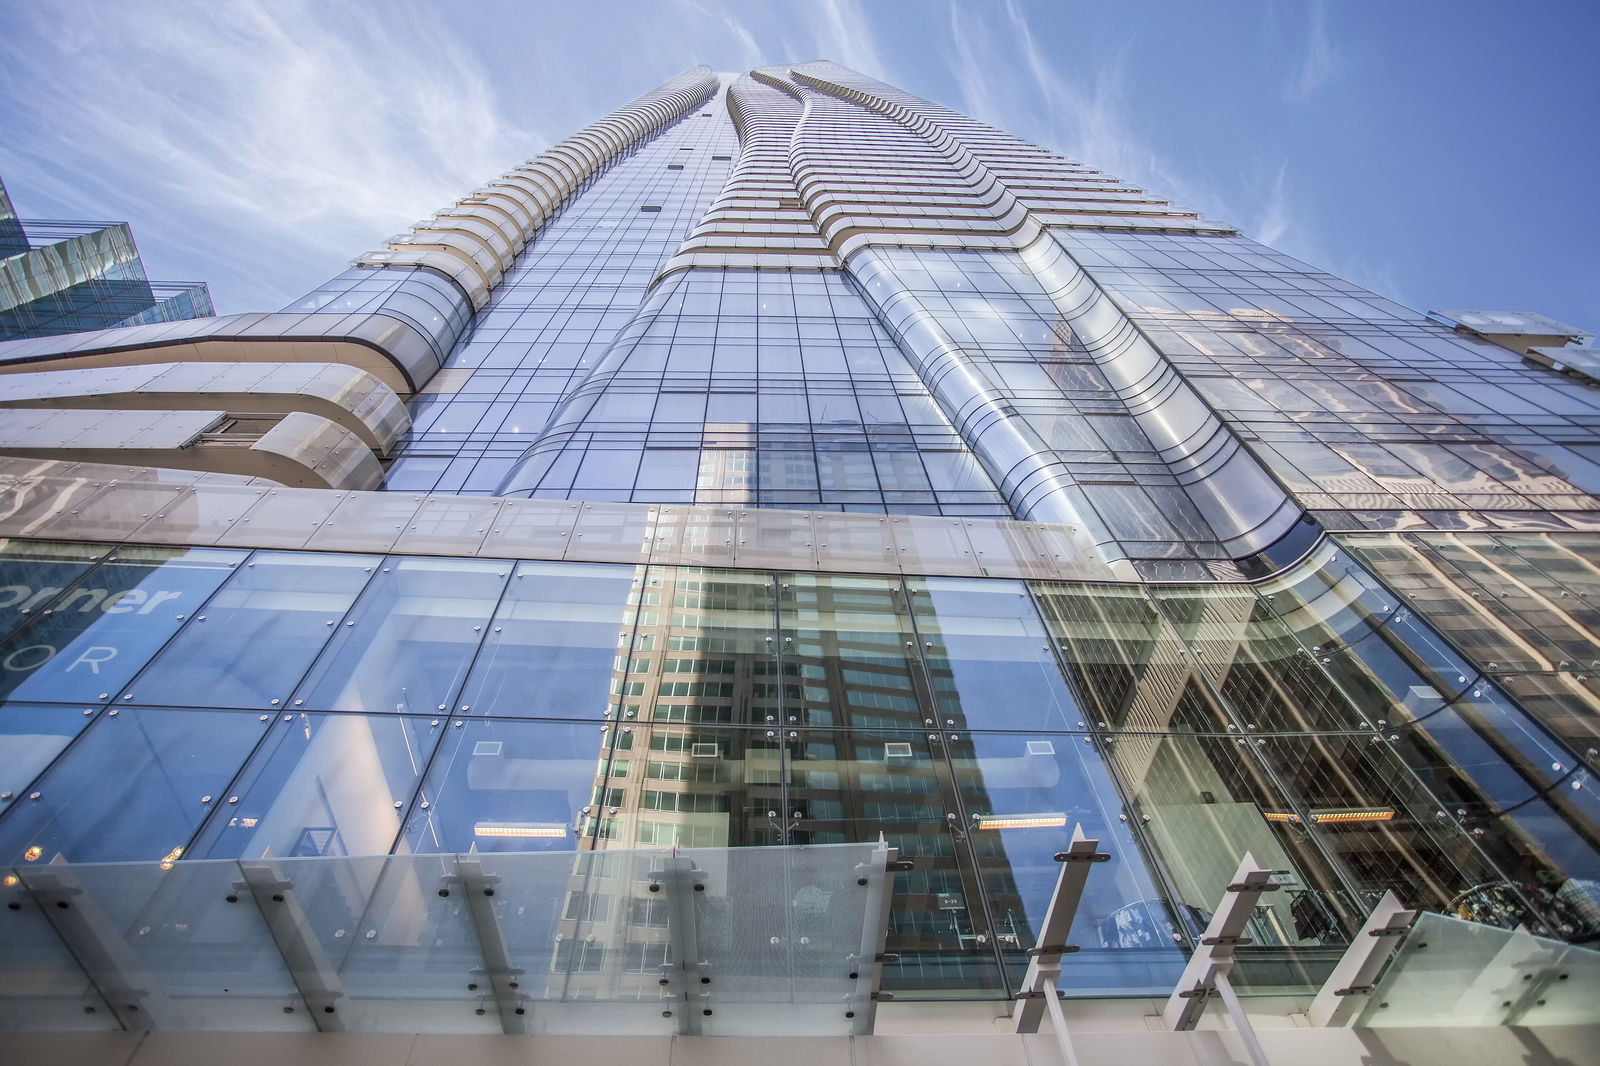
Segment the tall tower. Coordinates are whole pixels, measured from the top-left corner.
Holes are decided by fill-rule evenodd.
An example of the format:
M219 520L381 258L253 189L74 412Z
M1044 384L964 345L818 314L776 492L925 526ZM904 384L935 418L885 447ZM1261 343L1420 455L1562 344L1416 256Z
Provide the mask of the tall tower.
M472 191L283 310L0 343L0 695L0 860L21 903L51 864L129 863L128 890L100 932L132 950L227 950L233 924L169 921L177 877L203 878L208 861L328 860L308 933L362 1028L405 1030L408 1003L442 1031L475 1031L518 1002L558 1020L563 1003L648 1002L670 957L669 908L625 878L600 893L604 853L710 849L729 901L770 901L794 928L822 928L836 900L737 872L739 849L878 841L917 861L890 906L888 985L914 997L1003 1000L1017 993L1070 833L1081 829L1114 858L1092 874L1074 926L1073 988L1103 996L1166 994L1247 851L1284 887L1252 913L1254 990L1313 991L1387 891L1415 909L1574 943L1600 938L1600 833L1591 774L1599 767L1600 363L1584 332L1527 312L1413 312L1102 172L840 66L813 61L724 75L696 67ZM499 916L525 987L513 994L453 971L467 865L542 853L569 866ZM324 1026L298 969L282 1025ZM108 1023L137 1027L90 973ZM38 1016L66 1017L78 1000L37 995Z

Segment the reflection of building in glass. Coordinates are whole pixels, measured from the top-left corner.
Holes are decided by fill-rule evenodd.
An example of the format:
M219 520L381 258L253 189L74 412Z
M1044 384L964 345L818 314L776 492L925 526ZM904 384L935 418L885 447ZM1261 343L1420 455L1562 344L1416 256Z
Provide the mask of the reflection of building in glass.
M330 914L398 913L371 941L400 958L450 939L423 916L463 923L457 882L429 889L429 864L467 855L488 874L533 853L571 862L496 904L538 1002L651 1002L668 959L672 909L648 864L701 848L723 922L769 920L820 934L836 902L816 882L728 859L722 850L877 841L915 859L890 905L887 985L912 996L1003 1000L1015 993L1074 828L1112 855L1088 880L1065 969L1075 994L1165 995L1247 850L1284 886L1254 911L1241 988L1300 993L1317 987L1386 890L1416 908L1584 944L1600 938L1600 827L1596 823L1600 409L1576 330L1527 314L1420 316L1126 184L826 62L724 76L693 70L465 197L284 311L1 346L0 399L50 443L0 442L7 485L0 554L0 859L21 878L43 864L328 856ZM88 443L52 418L145 417ZM157 442L181 412L211 427ZM334 968L357 950L327 934Z
M91 330L201 318L214 314L208 288L204 283L173 283L148 280L127 223L19 220L4 187L0 184L0 339L58 335Z

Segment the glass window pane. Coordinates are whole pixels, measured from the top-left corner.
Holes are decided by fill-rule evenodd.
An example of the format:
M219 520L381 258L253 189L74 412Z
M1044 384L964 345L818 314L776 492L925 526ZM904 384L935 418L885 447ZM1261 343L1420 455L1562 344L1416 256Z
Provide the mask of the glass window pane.
M1158 882L1123 816L1123 806L1099 752L1087 734L975 734L950 738L946 744L964 811L963 826L981 874L995 940L1016 983L1029 962L1025 951L1036 944L1061 867L1053 856L1067 849L1076 830L1095 840L1111 860L1091 868L1068 942L1080 946L1071 964L1093 968L1098 993L1133 994L1171 986L1186 959L1169 935L1151 936L1150 917L1170 913Z
M1105 585L1035 585L1033 592L1062 650L1069 674L1092 711L1088 722L1115 729L1163 731L1171 726L1172 697L1193 671L1174 633L1141 587Z
M189 706L256 707L283 702L340 623L382 558L375 556L264 552L255 554L208 602L202 615L191 620L130 686L142 702Z
M112 550L114 546L0 539L0 634L8 634L24 623L63 589L68 587L101 556Z
M1316 556L1321 565L1300 568L1287 579L1264 586L1282 620L1300 643L1317 654L1320 662L1340 685L1370 708L1391 712L1379 716L1394 719L1401 711L1412 717L1422 716L1472 685L1477 671L1451 649L1425 622L1342 553L1326 547Z
M1397 747L1362 734L1271 735L1257 739L1256 748L1273 768L1292 804L1293 821L1283 822L1317 837L1350 881L1355 894L1350 900L1334 894L1319 900L1318 911L1329 924L1355 929L1385 890L1394 890L1404 905L1436 910L1453 908L1455 899L1475 885L1496 879L1494 871L1465 827L1454 816L1439 817L1438 801L1402 763L1414 742ZM1306 920L1314 919L1308 903L1301 906Z
M801 574L780 575L786 587L781 615L788 696L784 712L806 725L864 728L925 728L925 720L932 715L914 652L915 641L898 579L864 576Z
M1051 642L1022 583L1006 581L930 578L907 581L912 593L912 608L941 721L965 728L991 729L1080 729L1081 714L1051 650Z
M420 853L450 852L569 851L593 845L583 840L605 830L602 800L611 799L607 775L612 743L611 727L595 724L475 719L456 719L439 744L420 795L403 831L403 848ZM620 738L619 757L627 761L632 744L632 733Z
M116 693L247 556L242 552L208 549L123 547L105 563L84 574L31 623L0 644L0 694L12 698L70 702L103 700Z
M1003 988L991 919L961 821L943 741L922 731L797 729L784 732L785 797L787 817L777 823L790 844L876 841L881 833L890 845L915 862L914 870L899 876L891 906L887 949L902 956L899 962L884 969L885 987L926 991Z
M253 712L172 710L124 707L102 715L71 750L35 786L40 798L13 807L0 822L0 862L47 864L59 855L70 862L173 861L180 857L201 820L220 802L236 772L268 726Z
M459 702L473 714L547 718L602 718L609 714L619 655L624 659L633 628L634 598L643 569L635 567L569 563L524 563L517 566Z
M773 578L766 573L725 571L693 567L652 567L639 593L638 621L625 677L620 678L622 718L628 720L722 724L752 722L771 725L783 721L785 692L793 688L788 678L777 675Z
M221 805L192 850L193 856L213 858L386 854L392 849L404 810L410 803L421 775L444 728L444 719L387 715L297 714L281 716L232 788L226 807Z
M0 801L0 813L26 795L30 784L91 720L80 708L9 704L0 709Z
M445 711L467 671L508 578L511 563L491 560L432 558L397 558L387 561L366 588L351 613L295 695L305 708L392 713Z
M1384 699L1372 684L1362 663L1354 671L1341 671L1344 653L1318 644L1308 650L1293 636L1276 614L1276 604L1246 589L1210 586L1155 590L1154 595L1183 632L1194 652L1195 664L1204 669L1240 718L1239 726L1263 731L1366 728L1383 716ZM1389 676L1402 676L1412 682L1420 680L1414 673L1395 674L1391 669ZM1342 688L1328 673L1336 673L1345 684Z
M1252 740L1227 736L1148 736L1121 734L1111 737L1108 751L1130 796L1132 809L1168 875L1188 934L1195 937L1205 926L1246 852L1290 887L1283 892L1264 896L1248 932L1256 945L1315 945L1328 938L1341 943L1345 932L1333 915L1352 909L1318 844L1302 828L1300 815L1257 760Z
M714 848L774 845L783 841L779 815L783 808L779 741L774 730L691 724L677 725L656 723L619 734L607 786L605 817L597 846L609 849L668 847Z

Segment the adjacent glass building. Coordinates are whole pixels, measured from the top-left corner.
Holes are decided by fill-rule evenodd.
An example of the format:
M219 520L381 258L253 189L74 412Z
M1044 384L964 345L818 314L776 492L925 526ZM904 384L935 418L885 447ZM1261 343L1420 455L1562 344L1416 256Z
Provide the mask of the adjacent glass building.
M0 340L51 335L210 316L213 312L208 286L204 284L149 281L127 223L104 222L19 220L4 186L0 184Z
M235 923L175 918L176 874L196 893L213 861L327 859L308 927L358 1008L357 973L416 973L356 1027L403 1030L425 998L429 1029L500 1031L488 988L425 985L457 910L436 864L556 855L564 873L499 914L539 1011L554 1002L658 1003L672 949L650 874L596 889L601 854L732 848L719 886L729 908L775 906L792 934L841 904L814 884L740 873L740 848L878 842L915 861L893 892L881 984L903 998L1008 1000L1016 994L1073 830L1100 841L1064 971L1076 995L1165 996L1248 852L1283 885L1255 910L1236 982L1257 993L1315 990L1386 891L1412 908L1581 945L1599 939L1600 401L1580 331L1532 315L1417 314L1126 183L829 62L718 75L697 67L444 209L281 312L0 344L0 382L92 380L180 362L227 425L175 443L147 441L179 387L0 389L5 512L0 517L0 865L19 894L54 864L130 864L119 919L138 958L218 959L246 937ZM155 418L88 447L72 436L58 456L7 444L4 421L76 405ZM86 983L9 987L6 1018L138 1027L91 974ZM285 1028L320 1025L303 985L284 977ZM290 434L260 470L224 464ZM331 405L307 367L346 375ZM339 481L360 457L382 476Z

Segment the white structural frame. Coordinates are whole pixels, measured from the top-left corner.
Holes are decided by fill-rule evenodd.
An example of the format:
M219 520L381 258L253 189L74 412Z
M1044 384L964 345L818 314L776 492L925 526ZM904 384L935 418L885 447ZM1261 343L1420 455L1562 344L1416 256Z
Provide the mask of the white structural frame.
M1030 961L1024 976L1013 1017L1014 1032L1037 1033L1042 1014L1048 1009L1057 1043L1066 1066L1079 1066L1060 999L1061 960L1063 956L1078 951L1078 946L1066 943L1092 864L1110 860L1110 854L1098 852L1098 840L1085 838L1080 826L1075 826L1069 849L1053 856L1061 867L1035 946L1029 950Z
M1371 994L1381 973L1415 922L1420 912L1403 907L1398 897L1391 891L1386 891L1322 986L1307 1012L1307 1019L1315 1027L1339 1027L1352 1025L1361 1013L1365 996Z
M1229 980L1229 974L1235 962L1235 950L1252 942L1242 934L1253 916L1262 894L1280 889L1281 885L1272 880L1272 871L1261 867L1250 853L1246 853L1167 1003L1162 1015L1169 1029L1186 1032L1195 1028L1211 995L1220 996L1254 1066L1268 1066L1267 1057Z

